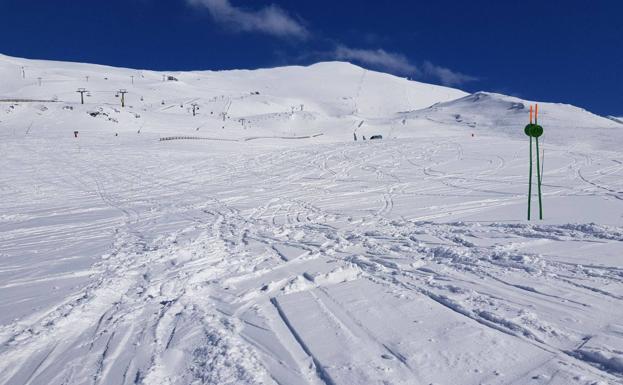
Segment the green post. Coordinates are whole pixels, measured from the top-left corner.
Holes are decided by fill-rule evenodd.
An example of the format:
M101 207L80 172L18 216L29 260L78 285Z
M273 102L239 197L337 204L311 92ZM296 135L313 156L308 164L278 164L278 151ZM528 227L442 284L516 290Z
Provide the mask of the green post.
M527 218L529 222L531 218L531 199L532 193L531 189L532 185L533 162L532 143L532 137L530 137L530 152L529 150L530 157L529 178L529 183L528 204L528 214Z
M543 130L542 126L538 125L538 105L535 109L535 124L532 123L532 106L530 109L530 122L524 129L525 134L530 137L530 148L529 153L530 157L529 180L528 205L528 221L531 221L531 208L532 186L533 160L532 139L535 138L536 142L536 156L537 178L539 201L539 219L543 220L543 215L541 183L542 180L540 164L540 160L539 143L538 138L543 135Z
M542 200L541 187L541 183L540 162L539 141L537 135L536 140L537 164L537 181L538 185L539 205L539 219L542 220L543 218Z

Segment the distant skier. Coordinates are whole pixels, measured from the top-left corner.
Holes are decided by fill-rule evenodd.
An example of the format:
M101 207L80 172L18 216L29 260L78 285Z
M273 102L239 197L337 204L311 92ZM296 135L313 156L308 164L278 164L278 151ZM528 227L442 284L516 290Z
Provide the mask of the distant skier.
M357 141L357 138L356 133L353 133L354 137L354 141Z

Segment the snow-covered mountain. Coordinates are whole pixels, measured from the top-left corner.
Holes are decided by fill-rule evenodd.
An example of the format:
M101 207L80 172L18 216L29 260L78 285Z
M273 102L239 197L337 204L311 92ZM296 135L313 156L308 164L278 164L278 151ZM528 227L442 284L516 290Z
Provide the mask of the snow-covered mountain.
M8 106L18 122L29 125L40 118L50 125L61 120L66 132L98 126L103 132L141 131L146 134L165 136L198 134L211 137L237 139L255 136L302 136L322 134L335 140L351 140L354 131L367 136L376 134L405 137L417 135L417 126L436 123L446 126L463 126L467 130L484 134L501 132L517 137L523 135L522 128L527 122L527 108L532 102L498 94L479 92L471 95L459 90L412 81L341 62L327 62L304 67L287 67L257 70L173 72L161 72L116 68L96 65L29 60L0 56L0 99L55 101L44 106L31 103ZM621 137L621 127L616 119L607 119L570 105L541 103L541 121L548 133L548 139L558 143L581 143L612 147L612 136ZM128 92L125 96L127 108L121 109L119 91L123 89ZM75 91L85 88L85 105L79 105L80 95ZM198 105L197 116L192 115L193 104ZM32 117L23 119L20 112ZM5 114L0 119L11 120Z
M544 220L538 222L538 199L532 198L532 222L527 222L529 143L523 132L531 102L493 93L473 93L416 82L338 62L248 71L155 72L84 64L0 58L0 385L364 384L614 384L623 382L623 159L623 124L566 104L540 103L541 144ZM84 88L85 103L81 105L78 88Z
M519 138L524 136L522 128L526 124L530 106L538 103L499 94L483 92L479 92L448 102L441 102L423 110L408 113L403 115L408 118L425 118L435 122L450 125L463 125L471 130L481 134L492 133L496 134L503 133ZM599 148L607 148L615 150L623 137L623 131L621 125L611 119L599 116L577 107L566 104L544 103L540 102L539 122L544 126L547 139L559 144L582 144Z

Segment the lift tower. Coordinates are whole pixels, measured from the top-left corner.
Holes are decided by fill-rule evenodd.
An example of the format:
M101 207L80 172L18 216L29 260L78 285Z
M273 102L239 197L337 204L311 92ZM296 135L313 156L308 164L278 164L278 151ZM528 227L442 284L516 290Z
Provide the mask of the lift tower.
M121 93L121 101L122 107L125 107L125 94L129 92L128 91L124 89L120 89L118 92L120 95Z
M84 88L80 88L76 91L81 94L81 104L84 104L84 93L85 93L89 92Z

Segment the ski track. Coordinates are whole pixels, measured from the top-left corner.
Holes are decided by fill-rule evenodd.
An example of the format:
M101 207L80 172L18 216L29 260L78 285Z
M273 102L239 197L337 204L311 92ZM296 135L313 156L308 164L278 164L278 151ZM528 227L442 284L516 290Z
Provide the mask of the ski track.
M38 188L28 192L26 175L1 189L0 194L23 203L23 216L43 216L42 204L59 202L51 217L65 213L76 221L37 226L25 220L2 220L2 251L14 265L2 263L0 273L11 278L0 288L43 284L46 265L24 268L15 259L28 250L41 249L52 255L66 237L100 240L102 250L97 261L67 275L80 280L48 306L0 326L0 385L68 384L319 384L380 383L391 373L392 383L425 384L438 380L436 365L445 360L449 371L473 370L464 383L522 383L529 376L537 383L623 383L623 372L614 362L621 359L620 346L584 346L596 336L616 338L614 330L622 330L623 270L620 264L578 262L557 251L555 245L573 241L584 247L604 245L622 251L623 228L590 224L567 225L461 221L452 219L524 203L525 172L522 160L502 154L485 155L452 140L430 140L345 145L327 145L250 154L177 157L174 152L154 155L153 149L114 158L101 149L19 147L33 157L25 166ZM537 357L515 373L511 362L490 362L447 346L447 353L402 342L400 329L380 328L362 308L375 303L351 299L358 287L373 288L380 300L394 303L411 317L422 313L413 303L442 313L484 339L500 343L500 357L512 358L514 348ZM548 153L548 161L566 164L546 170L546 198L588 196L621 199L620 161L555 150ZM79 206L91 207L98 220L80 219ZM410 320L400 327L417 333L421 325ZM423 204L405 213L407 203L418 198ZM432 340L441 332L427 323ZM52 160L73 165L61 171ZM432 197L449 197L446 203L431 202ZM615 360L600 359L605 352ZM542 245L553 246L539 253Z

